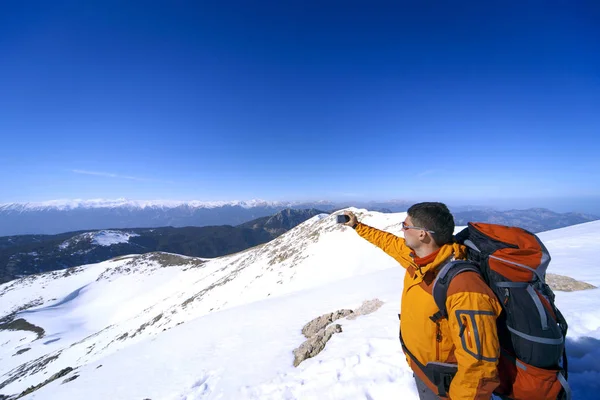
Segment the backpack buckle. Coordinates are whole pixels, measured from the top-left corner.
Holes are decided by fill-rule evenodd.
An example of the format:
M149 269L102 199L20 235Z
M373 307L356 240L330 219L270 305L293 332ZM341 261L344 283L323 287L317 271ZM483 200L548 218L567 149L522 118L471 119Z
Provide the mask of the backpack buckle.
M438 321L442 319L447 317L446 313L440 310L436 312L436 313L429 317L434 323L438 323Z

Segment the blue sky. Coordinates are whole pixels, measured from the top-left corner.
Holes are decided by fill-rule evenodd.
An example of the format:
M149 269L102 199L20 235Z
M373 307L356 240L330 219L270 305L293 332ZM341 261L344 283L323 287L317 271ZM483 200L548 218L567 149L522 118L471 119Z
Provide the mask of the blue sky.
M600 198L600 7L591 2L538 1L512 7L506 2L405 2L310 1L130 2L123 1L51 2L4 2L0 16L0 202L35 201L69 198L110 198L196 200L264 199L269 200L354 200L429 199L471 204L516 199L526 205L528 199L590 201Z

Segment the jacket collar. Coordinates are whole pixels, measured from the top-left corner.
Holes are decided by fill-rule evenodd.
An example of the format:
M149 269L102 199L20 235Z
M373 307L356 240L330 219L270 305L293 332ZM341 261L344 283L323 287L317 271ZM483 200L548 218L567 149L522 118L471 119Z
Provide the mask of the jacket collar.
M434 260L430 263L424 266L418 267L413 259L413 265L416 271L416 274L422 277L427 273L436 269L447 262L452 258L457 259L466 259L466 247L457 243L450 243L442 246Z

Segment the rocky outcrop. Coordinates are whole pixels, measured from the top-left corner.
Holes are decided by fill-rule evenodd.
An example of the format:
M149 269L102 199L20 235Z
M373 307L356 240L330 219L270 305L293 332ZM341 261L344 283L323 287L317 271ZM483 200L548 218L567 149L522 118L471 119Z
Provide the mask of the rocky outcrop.
M298 348L294 350L294 366L296 367L303 361L309 358L311 358L319 354L324 349L326 344L334 333L342 332L341 325L335 324L319 331L307 340Z
M297 367L302 362L317 355L324 349L326 344L334 334L342 332L342 328L340 324L330 325L333 322L342 318L354 319L361 315L369 314L377 310L384 303L377 299L365 301L357 310L343 309L334 312L322 315L310 321L303 327L302 332L307 339L302 345L293 351L294 357L294 366Z
M310 339L312 337L322 330L328 325L337 319L345 317L353 313L353 311L348 309L343 309L331 313L325 314L312 320L303 327L302 332L304 336Z
M584 290L591 289L595 289L596 287L588 283L576 280L570 277L555 274L548 273L546 276L546 282L550 287L554 291L567 291L567 292Z
M349 315L347 319L352 320L356 319L359 316L369 314L375 311L381 307L384 303L378 299L374 299L372 300L368 300L363 302L363 304L350 315Z
M17 319L12 321L0 324L0 330L26 331L33 332L37 334L37 338L39 339L43 337L45 333L44 329L30 323L22 318Z
M30 348L24 348L19 350L12 356L20 355L30 350Z

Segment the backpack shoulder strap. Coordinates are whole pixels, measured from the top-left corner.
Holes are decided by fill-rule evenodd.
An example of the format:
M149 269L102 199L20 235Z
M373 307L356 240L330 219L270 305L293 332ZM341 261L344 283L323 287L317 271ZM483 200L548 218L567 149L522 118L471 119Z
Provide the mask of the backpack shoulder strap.
M437 323L440 319L447 318L446 301L448 288L453 278L461 273L469 271L480 273L479 268L475 264L465 260L457 260L446 263L439 272L433 283L432 292L438 311L429 318L433 321Z

